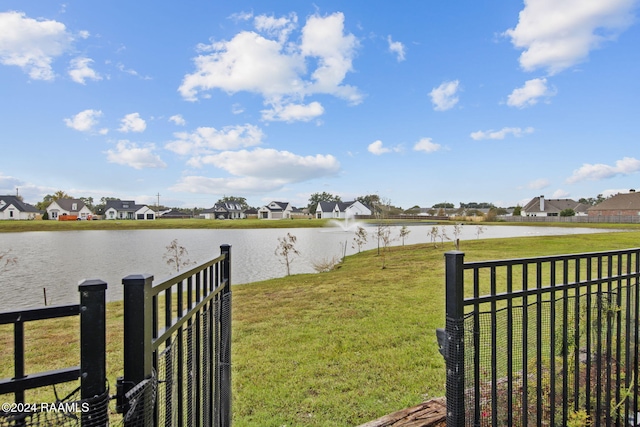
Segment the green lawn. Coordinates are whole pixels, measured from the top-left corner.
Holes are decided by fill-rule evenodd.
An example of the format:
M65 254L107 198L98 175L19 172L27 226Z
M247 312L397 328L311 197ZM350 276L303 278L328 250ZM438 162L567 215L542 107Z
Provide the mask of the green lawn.
M442 247L424 244L392 248L386 257L386 268L382 270L382 260L375 250L347 257L337 269L328 273L299 275L233 287L233 336L232 343L233 395L234 426L350 426L360 424L427 399L445 395L444 360L437 350L434 328L444 327L444 252L454 248L450 241ZM460 247L468 261L619 249L640 246L640 231L599 234L462 241ZM77 353L69 345L77 336L77 331L55 336L50 328L35 328L30 331L28 340L37 340L38 344L28 346L29 357L38 360L27 364L28 369L55 368L77 364ZM108 377L113 392L116 377L121 375L122 302L108 305ZM11 376L11 334L7 328L0 328L0 378Z

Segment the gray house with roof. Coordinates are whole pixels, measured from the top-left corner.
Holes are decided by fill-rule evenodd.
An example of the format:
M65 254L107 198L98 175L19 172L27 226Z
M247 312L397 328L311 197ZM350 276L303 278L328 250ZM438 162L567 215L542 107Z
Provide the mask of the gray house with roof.
M632 189L629 193L619 193L588 209L588 216L640 216L640 193Z
M156 220L156 212L151 209L147 205L137 204L133 201L129 200L109 200L106 204L104 214L104 219L112 220L119 219L148 220Z
M523 207L521 211L521 216L538 216L542 217L549 216L559 216L562 211L566 209L572 209L575 213L576 216L587 216L587 210L589 206L571 199L546 199L542 194L541 196L534 198Z
M212 208L203 210L199 216L206 219L240 219L245 218L241 204L229 202L224 203L219 203L215 204Z
M0 220L27 220L34 219L41 213L35 207L29 204L25 203L16 196L6 195L7 196L0 195Z

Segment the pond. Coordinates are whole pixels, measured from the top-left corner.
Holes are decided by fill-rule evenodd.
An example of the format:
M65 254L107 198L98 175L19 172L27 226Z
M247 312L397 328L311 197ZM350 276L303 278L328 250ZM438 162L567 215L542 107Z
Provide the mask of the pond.
M153 274L156 280L162 280L174 273L163 257L167 252L167 246L175 239L188 250L186 258L195 263L203 262L219 255L221 244L232 244L232 284L242 284L284 276L287 270L275 252L279 239L290 233L297 237L296 249L301 253L291 264L291 274L314 273L313 263L341 256L343 252L349 255L358 252L354 244L354 227L344 230L338 226L325 228L264 229L221 230L217 229L195 230L171 229L164 230L84 231L4 233L0 234L0 253L10 250L9 255L18 261L0 274L0 312L20 308L35 308L43 305L45 290L48 305L73 304L78 302L77 284L84 279L100 279L108 282L107 299L111 301L122 299L122 278L130 274ZM554 235L607 232L611 230L568 228L513 226L483 226L484 230L479 237L483 238ZM430 242L431 226L417 225L407 227L410 232L405 239L405 244ZM460 235L461 241L478 238L478 227L474 225L464 225ZM376 248L375 227L367 225L368 242L363 246L363 250ZM396 226L390 228L392 237L398 238L400 227ZM453 239L453 226L445 226L446 234ZM391 244L400 245L402 241L396 240Z

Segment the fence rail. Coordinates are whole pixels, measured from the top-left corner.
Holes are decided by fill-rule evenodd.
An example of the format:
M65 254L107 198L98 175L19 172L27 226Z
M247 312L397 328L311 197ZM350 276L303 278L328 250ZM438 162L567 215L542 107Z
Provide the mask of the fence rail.
M0 324L12 324L14 335L14 355L13 359L14 377L0 380L0 394L14 394L14 402L0 411L0 426L55 425L104 426L108 416L108 389L106 385L105 326L105 292L108 284L99 280L85 280L78 287L80 294L80 304L48 307L0 313ZM61 368L43 372L27 373L25 365L25 323L71 316L80 316L80 366ZM52 407L59 407L60 401L49 404L25 405L25 391L32 389L70 382L80 379L80 396L74 401L64 402L62 410L50 411L42 409ZM10 410L13 406L18 410Z
M200 426L228 426L231 419L230 364L231 313L230 245L222 245L219 257L160 283L153 284L153 275L131 275L123 279L124 290L125 332L124 377L120 380L122 395L135 391L136 397L119 401L119 410L125 413L125 426L143 425Z
M446 253L447 320L443 343L447 366L447 426L564 425L579 418L588 419L593 426L640 425L640 416L637 396L640 298L638 287L640 275L640 249L508 260L464 263L464 253L455 251Z

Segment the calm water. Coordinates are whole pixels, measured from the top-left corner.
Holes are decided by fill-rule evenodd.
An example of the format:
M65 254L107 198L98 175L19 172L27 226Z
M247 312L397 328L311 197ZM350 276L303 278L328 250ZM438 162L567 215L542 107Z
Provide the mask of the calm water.
M41 306L44 302L43 288L46 288L48 305L78 303L77 284L84 279L102 279L108 283L107 299L111 301L122 299L122 278L130 274L148 273L161 280L171 275L172 271L163 258L171 241L175 239L188 250L188 259L194 262L203 262L218 255L220 244L232 244L232 280L235 285L284 276L287 270L275 252L279 238L289 232L297 237L296 247L301 254L292 263L292 274L314 272L313 262L340 256L345 246L347 255L355 253L357 249L352 248L354 234L353 229L346 231L336 228L223 230L176 230L82 231L6 233L0 234L0 253L9 249L18 262L0 274L0 311ZM481 238L511 237L541 235L555 235L602 232L607 230L544 227L486 226ZM410 233L405 239L406 244L429 242L431 226L409 226ZM476 239L477 227L472 225L464 225L460 240ZM362 250L377 248L377 242L373 237L376 228L368 227L369 241ZM446 226L448 237L453 238L453 226ZM391 236L398 236L399 227L393 227ZM394 245L402 244L395 240Z

